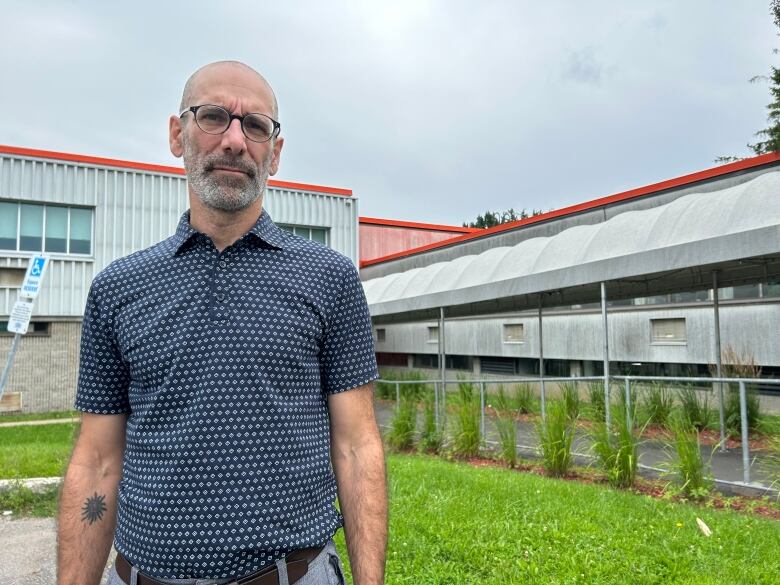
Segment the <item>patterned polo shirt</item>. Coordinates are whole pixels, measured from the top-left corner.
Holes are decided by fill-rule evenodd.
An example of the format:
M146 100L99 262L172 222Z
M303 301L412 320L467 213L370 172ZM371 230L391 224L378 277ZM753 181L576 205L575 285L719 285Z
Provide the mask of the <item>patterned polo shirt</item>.
M119 488L115 547L144 573L163 578L229 577L250 573L296 549L324 544L343 523L335 504L336 488L329 457L328 395L364 385L377 377L369 313L357 271L349 259L326 247L280 230L264 210L253 229L220 253L209 238L193 229L185 212L173 236L152 247L113 262L96 276L90 289L84 319L76 406L80 411L107 414L128 413L123 473Z

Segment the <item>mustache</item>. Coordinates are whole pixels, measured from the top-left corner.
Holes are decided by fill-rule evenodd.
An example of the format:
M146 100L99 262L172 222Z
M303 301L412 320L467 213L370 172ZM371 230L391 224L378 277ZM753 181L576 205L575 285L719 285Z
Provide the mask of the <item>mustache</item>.
M204 170L208 172L212 171L217 167L225 167L238 170L247 174L250 178L254 178L257 173L256 167L240 159L228 156L219 156L208 160L204 166Z

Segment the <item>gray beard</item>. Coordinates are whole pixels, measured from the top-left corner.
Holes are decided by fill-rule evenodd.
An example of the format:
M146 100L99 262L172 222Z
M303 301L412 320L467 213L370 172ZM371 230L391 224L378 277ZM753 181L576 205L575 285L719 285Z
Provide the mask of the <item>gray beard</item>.
M268 176L267 167L269 161L265 161L261 169L242 160L225 155L208 157L199 160L194 158L185 144L183 157L189 183L192 190L207 207L217 210L229 212L236 212L246 209L263 196ZM217 178L213 173L214 165L224 165L237 168L248 174L244 177L231 177Z

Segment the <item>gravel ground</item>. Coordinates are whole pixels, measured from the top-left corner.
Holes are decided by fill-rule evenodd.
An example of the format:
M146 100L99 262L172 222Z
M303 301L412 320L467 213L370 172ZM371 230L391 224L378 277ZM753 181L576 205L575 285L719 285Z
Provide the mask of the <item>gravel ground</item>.
M54 519L12 519L0 516L0 585L54 585L56 572L55 565L55 546L56 540ZM112 550L111 558L110 565L114 555Z

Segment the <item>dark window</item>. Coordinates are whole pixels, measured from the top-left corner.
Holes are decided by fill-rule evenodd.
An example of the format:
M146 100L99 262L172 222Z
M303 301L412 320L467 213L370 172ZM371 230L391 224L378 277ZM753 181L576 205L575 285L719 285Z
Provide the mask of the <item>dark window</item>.
M513 375L517 373L517 363L515 358L495 357L489 357L483 356L480 360L481 372L485 373L496 374Z
M434 354L414 354L413 360L413 364L415 368L439 368L439 362L438 355Z

